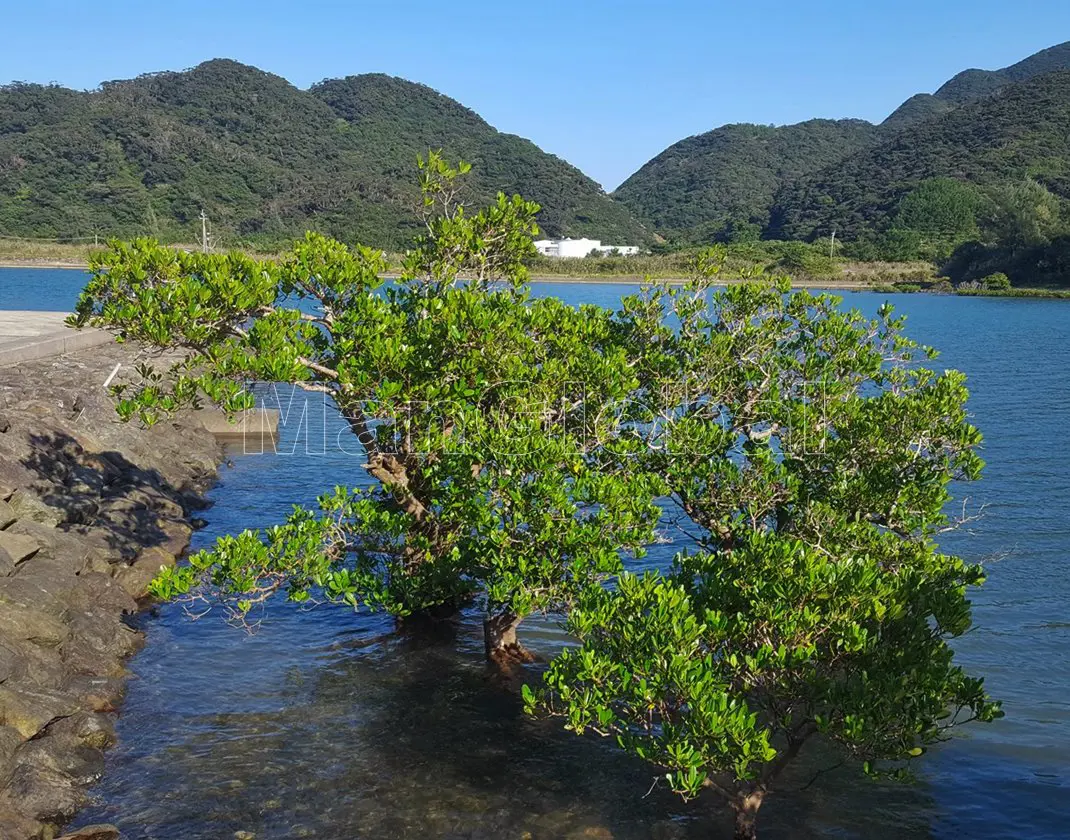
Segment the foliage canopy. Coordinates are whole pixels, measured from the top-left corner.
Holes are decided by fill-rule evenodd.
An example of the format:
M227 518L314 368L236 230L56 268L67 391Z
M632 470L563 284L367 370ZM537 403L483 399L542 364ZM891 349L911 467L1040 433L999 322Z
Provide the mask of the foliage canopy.
M937 354L907 339L890 306L870 320L832 296L791 293L788 280L747 271L743 282L712 288L726 258L724 248L698 252L689 286L649 288L624 299L618 312L529 297L525 285L538 205L504 195L476 214L459 202L459 169L433 154L421 166L424 233L408 252L399 281L384 284L382 253L309 234L281 261L177 252L148 241L116 243L98 259L71 323L105 326L125 338L187 353L167 374L143 367L141 383L117 387L119 413L148 422L206 398L232 411L249 405L248 380L286 382L331 397L363 446L371 486L335 489L273 529L229 536L155 579L155 595L218 597L240 617L276 593L300 602L314 599L408 615L478 600L484 609L488 656L526 659L515 628L535 610L562 613L580 643L554 658L539 689L523 688L527 708L564 716L568 729L614 735L621 748L662 768L673 789L690 799L709 787L735 809L737 837L754 837L758 810L786 765L819 736L874 773L904 774L904 765L962 722L1000 717L1000 707L954 661L950 641L970 628L969 587L982 583L983 569L940 551L935 538L948 526L949 483L980 477L979 432L968 422L964 376L923 366ZM643 553L661 520L688 537L669 570L637 576L625 571L623 555Z
M875 320L841 309L838 298L790 292L783 283L747 283L709 292L719 259L707 255L697 283L684 290L665 288L626 300L620 321L640 373L642 401L635 422L658 426L657 445L642 451L640 464L663 479L686 532L696 534L696 546L680 552L668 574L622 575L617 588L590 590L568 617L569 628L584 644L555 658L540 691L526 690L528 705L562 715L569 730L614 735L622 748L665 769L672 788L690 799L708 787L722 794L736 811L737 837L753 837L757 809L784 767L818 734L875 773L888 761L894 770L965 720L992 720L1002 712L954 662L949 641L971 626L966 589L984 580L981 568L940 552L934 539L948 522L949 481L978 478L980 433L967 422L965 378L955 371L935 373L917 363L930 352L902 336L903 322L886 305Z
M232 411L251 405L248 381L288 382L332 399L367 453L364 468L376 484L364 489L338 488L322 497L317 510L299 509L279 527L227 537L192 558L190 565L163 571L153 592L164 598L208 590L242 615L279 591L298 602L314 597L406 615L456 605L473 594L483 599L488 616L488 643L516 653L515 625L535 610L563 609L575 593L621 569L621 549L643 550L656 518L653 483L647 476L602 468L606 448L622 446L609 405L629 395L636 383L622 348L612 342L610 312L589 306L574 309L554 298L530 300L524 285L538 206L513 196L472 214L459 201L459 178L469 167L451 168L435 153L421 166L426 232L406 255L402 277L385 286L383 254L309 234L281 261L173 251L147 241L114 245L94 262L93 276L77 307L73 323L103 325L128 338L189 354L166 375L147 369L143 383L118 389L120 415L150 421L206 398Z

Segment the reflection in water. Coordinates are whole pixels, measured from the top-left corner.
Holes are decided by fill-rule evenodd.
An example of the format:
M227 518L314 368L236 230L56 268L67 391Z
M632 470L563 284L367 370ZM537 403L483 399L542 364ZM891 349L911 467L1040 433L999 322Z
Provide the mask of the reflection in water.
M245 653L236 657L219 648L182 666L183 648L150 625L151 645L164 654L151 670L198 669L203 686L194 685L188 696L211 683L217 693L201 708L178 696L138 702L124 715L124 732L148 732L137 740L157 742L151 752L134 753L125 740L104 785L104 804L82 820L115 820L130 838L228 837L237 831L254 832L256 837L451 838L535 837L702 838L731 835L729 819L708 804L690 809L662 787L649 792L655 774L645 763L624 759L608 742L565 734L555 721L533 721L523 714L515 686L505 685L483 663L479 621L469 616L460 629L458 644L420 643L391 633L383 620L360 618L346 631L321 611L299 654L273 660L264 675L260 663L282 642L270 628L236 646ZM771 804L766 825L798 837L825 837L831 827L847 836L928 837L927 816L931 808L920 789L844 783L845 773L821 774L802 794L786 795ZM785 782L786 790L802 788L835 759L815 756ZM872 829L882 820L887 829L883 834Z
M173 605L142 619L150 641L131 664L135 674L119 724L120 744L107 755L108 771L78 823L115 822L130 840L191 840L254 832L258 840L298 837L347 838L728 838L731 824L710 799L688 806L658 787L646 796L655 772L596 738L577 738L553 723L525 718L515 688L488 677L477 616L467 615L453 644L430 644L395 635L390 621L329 608L310 611L279 605L255 635L244 635L213 613L194 623ZM975 596L977 629L956 644L966 668L986 675L991 692L1005 700L1009 717L993 725L973 727L920 762L921 783L911 787L864 781L853 768L834 769L835 757L810 753L763 809L763 833L772 838L1063 838L1070 819L1070 725L1066 553L1070 545L1068 443L1050 430L1070 427L1070 304L910 296L898 301L910 316L910 335L943 348L942 363L968 372L976 421L986 435L987 479L970 490L976 504L991 503L984 519L944 544L974 560L1003 555L990 569L990 582ZM294 501L310 503L323 487L360 480L362 473L354 457L301 444L293 455L245 456L223 471L197 547L228 531L280 521ZM545 659L567 641L552 619L524 623L524 641ZM541 292L610 303L622 288L545 285ZM329 442L336 433L332 418L310 416L305 428L326 428ZM679 546L658 546L646 562L663 564ZM847 301L872 311L884 296L857 295ZM293 427L286 427L283 445L293 444Z

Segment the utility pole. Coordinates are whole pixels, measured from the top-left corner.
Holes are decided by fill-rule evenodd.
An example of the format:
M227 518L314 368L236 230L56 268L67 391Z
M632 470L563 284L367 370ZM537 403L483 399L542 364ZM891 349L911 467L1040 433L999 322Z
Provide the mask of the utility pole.
M202 224L202 252L207 253L209 249L209 244L207 228L207 216L204 210L202 209L200 216Z
M836 234L836 230L834 229L831 234L830 243L830 259L834 258L834 254Z

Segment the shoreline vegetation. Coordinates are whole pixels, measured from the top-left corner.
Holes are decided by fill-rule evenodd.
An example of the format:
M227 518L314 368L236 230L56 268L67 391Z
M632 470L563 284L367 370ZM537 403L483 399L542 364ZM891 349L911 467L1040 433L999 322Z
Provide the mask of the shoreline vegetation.
M830 295L791 290L790 278L769 263L822 254L797 242L707 248L691 253L687 285L628 293L610 307L530 294L539 205L515 194L473 213L455 198L470 166L431 153L419 163L423 228L401 258L311 232L275 259L175 250L144 238L92 255L92 272L68 325L103 328L181 359L165 368L139 364L138 378L111 390L119 417L153 427L183 408L210 404L228 414L256 405L250 382L286 384L331 400L360 446L366 484L330 489L274 526L223 535L181 564L161 567L148 590L162 601L218 607L238 626L259 623L259 606L273 599L389 614L404 624L481 614L486 661L507 681L519 677L524 713L557 720L577 734L613 736L624 754L649 762L682 800L715 797L733 813L736 840L757 840L759 809L804 747L818 739L866 775L895 775L959 725L1000 719L1001 705L953 661L952 641L971 627L967 589L984 583L983 568L938 551L934 536L960 524L944 514L952 483L980 479L982 433L969 423L964 373L923 367L938 354L904 335L905 319L886 301L872 319ZM559 616L576 642L555 655L533 686L519 669L537 659L524 645L523 621L537 615ZM666 524L687 536L674 558L652 557L641 577L632 571ZM780 248L748 268L742 251ZM662 499L671 502L686 518L665 520Z
M811 247L800 243L769 242L728 247L729 257L723 277L728 280L741 279L737 269L757 257L772 271L789 275L794 287L846 291L868 291L890 293L932 293L976 297L996 297L1070 299L1070 290L1039 287L1014 287L1002 289L955 287L938 275L934 264L922 261L893 262L834 259L823 256L815 262ZM540 257L530 261L529 268L532 282L603 283L641 283L645 280L684 282L691 250L626 257L611 256L558 260ZM0 239L0 268L87 269L92 252L105 250L104 244L45 243L28 240ZM233 249L255 258L277 258L280 251L238 247ZM192 251L200 249L195 243L172 243L168 246ZM391 266L398 264L397 255L387 253Z

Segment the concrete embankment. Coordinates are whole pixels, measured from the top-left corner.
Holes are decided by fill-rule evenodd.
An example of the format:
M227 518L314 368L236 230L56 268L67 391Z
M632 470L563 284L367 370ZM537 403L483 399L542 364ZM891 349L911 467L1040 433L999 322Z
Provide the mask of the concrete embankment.
M186 413L147 429L117 421L112 400L103 385L118 363L131 364L136 348L105 344L64 355L11 364L0 355L0 839L52 838L86 800L86 788L103 773L102 750L114 742L114 722L127 675L123 660L138 648L142 636L126 623L160 565L171 564L189 546L191 512L201 505L201 493L215 480L221 446L196 415ZM76 837L110 838L117 836L109 826Z
M64 312L1 310L0 315L0 366L7 366L52 356L73 353L112 342L112 337L107 331L96 329L72 330L63 323L68 314Z

